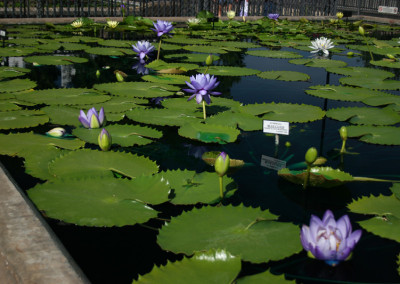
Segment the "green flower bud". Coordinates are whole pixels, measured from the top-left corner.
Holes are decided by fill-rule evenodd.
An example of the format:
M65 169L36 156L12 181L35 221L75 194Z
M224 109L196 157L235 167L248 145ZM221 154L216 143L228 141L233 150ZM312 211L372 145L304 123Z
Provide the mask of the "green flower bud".
M354 56L354 52L349 52L348 51L347 56L351 57Z
M101 150L106 151L110 150L112 143L112 139L110 135L107 131L107 130L103 128L98 137L98 143L101 149Z
M315 161L317 158L317 149L313 147L312 147L308 149L305 155L305 160L308 165L310 165L315 162Z
M359 32L363 37L365 35L365 31L363 27L361 26L359 26Z
M124 80L123 76L118 72L115 73L117 81L119 82L123 82Z
M286 142L285 143L286 148L287 147L291 147L291 143L288 141Z
M97 70L96 73L96 77L99 78L100 76L100 70Z
M94 129L96 128L100 128L101 125L99 121L98 117L94 116L96 115L91 115L90 120L90 128Z
M221 152L215 161L215 170L217 174L221 177L225 175L229 168L230 163L230 159L228 155L224 152Z
M213 57L211 53L206 59L205 63L206 63L207 66L209 66L213 64Z
M396 60L396 57L391 54L386 54L386 55L389 59Z
M347 139L347 128L344 126L342 126L339 131L341 139L344 141L348 140Z
M57 127L52 129L45 133L49 136L54 137L62 137L66 132L65 128Z

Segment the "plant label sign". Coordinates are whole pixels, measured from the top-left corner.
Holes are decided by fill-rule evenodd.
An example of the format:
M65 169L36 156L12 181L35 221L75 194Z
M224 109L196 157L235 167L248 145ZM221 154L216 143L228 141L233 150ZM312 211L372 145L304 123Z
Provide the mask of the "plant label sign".
M263 120L263 131L264 133L268 133L284 135L289 135L289 122L273 121L267 120Z
M279 170L283 168L286 168L286 161L263 155L262 154L261 162L261 166L278 171Z
M379 6L378 8L378 12L380 13L397 14L398 12L398 7L393 7L383 6Z
M0 30L0 37L6 37L6 31L4 30Z

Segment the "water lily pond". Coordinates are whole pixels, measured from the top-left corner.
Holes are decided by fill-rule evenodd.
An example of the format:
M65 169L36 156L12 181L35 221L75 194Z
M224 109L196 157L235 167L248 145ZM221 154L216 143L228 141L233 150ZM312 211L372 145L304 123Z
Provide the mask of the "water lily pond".
M315 22L263 18L256 21L231 20L209 23L205 20L186 23L153 22L147 19L129 17L123 22L95 23L85 18L66 25L1 26L7 33L0 55L0 160L42 214L74 260L92 283L318 283L400 283L400 175L398 164L400 155L400 62L400 28L369 23L338 20Z

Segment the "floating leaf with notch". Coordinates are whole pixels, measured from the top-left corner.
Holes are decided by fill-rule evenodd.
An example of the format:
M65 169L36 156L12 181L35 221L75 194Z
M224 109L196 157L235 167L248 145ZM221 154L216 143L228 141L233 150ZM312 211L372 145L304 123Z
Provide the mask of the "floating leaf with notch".
M392 110L388 109L383 109L368 107L349 107L345 108L341 108L331 109L326 112L327 117L341 121L346 121L353 124L376 125L388 125L395 124L400 122L400 115L396 112Z
M178 131L179 135L187 138L196 140L207 143L218 143L222 144L231 143L236 141L237 137L240 133L240 131L234 128L221 125L205 124L198 122L194 123L187 123L180 127Z
M307 74L301 72L291 71L267 71L257 74L258 77L265 79L275 80L286 81L306 81L310 80L310 76Z

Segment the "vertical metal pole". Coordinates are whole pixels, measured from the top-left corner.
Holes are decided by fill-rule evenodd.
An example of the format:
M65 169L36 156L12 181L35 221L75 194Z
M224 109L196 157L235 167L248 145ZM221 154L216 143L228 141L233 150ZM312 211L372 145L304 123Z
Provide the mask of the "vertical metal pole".
M358 5L357 10L357 14L360 15L361 9L361 0L358 0L357 3L357 7Z
M15 4L14 0L12 2L12 16L14 19L15 15Z

